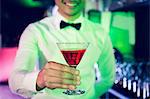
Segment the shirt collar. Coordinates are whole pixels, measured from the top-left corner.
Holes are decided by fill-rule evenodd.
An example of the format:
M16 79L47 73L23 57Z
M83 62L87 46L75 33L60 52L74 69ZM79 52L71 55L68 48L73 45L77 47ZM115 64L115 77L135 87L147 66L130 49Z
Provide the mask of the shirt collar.
M69 21L65 18L57 11L55 15L53 16L54 18L54 23L57 28L60 29L60 23L62 20L69 23L82 23L83 21L83 15L80 15L80 17L73 21Z

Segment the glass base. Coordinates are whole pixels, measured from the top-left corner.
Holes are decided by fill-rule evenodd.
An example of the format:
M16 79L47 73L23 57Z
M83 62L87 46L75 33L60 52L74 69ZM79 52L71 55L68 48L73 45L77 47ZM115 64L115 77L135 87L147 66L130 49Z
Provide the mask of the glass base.
M65 90L63 93L67 95L80 95L85 93L85 91L83 90Z

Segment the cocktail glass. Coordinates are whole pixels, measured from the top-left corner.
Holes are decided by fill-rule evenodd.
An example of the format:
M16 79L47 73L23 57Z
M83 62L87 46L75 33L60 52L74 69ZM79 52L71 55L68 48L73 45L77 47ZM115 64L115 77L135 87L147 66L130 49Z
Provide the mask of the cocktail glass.
M90 43L57 43L58 46L60 50L64 57L64 58L68 64L70 66L74 68L78 67L77 66L80 62L89 44ZM79 91L79 89L71 90L67 89L69 90L66 90L62 93L69 95L77 95L84 94L85 92L85 91L80 89Z

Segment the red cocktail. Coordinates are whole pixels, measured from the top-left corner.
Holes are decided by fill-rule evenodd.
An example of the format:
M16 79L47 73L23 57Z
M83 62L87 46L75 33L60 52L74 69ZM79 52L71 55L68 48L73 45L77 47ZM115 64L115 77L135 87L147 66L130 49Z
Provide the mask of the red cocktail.
M74 67L75 69L76 67L79 63L82 58L82 55L83 57L85 50L86 52L86 49L82 49L80 50L70 50L72 51L68 50L61 50L62 53L66 61L69 65Z

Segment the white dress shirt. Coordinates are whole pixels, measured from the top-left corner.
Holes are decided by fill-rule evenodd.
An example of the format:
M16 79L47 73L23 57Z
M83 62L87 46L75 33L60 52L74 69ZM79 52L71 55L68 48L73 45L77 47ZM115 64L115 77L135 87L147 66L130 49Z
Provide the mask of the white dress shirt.
M14 65L16 65L12 72L9 82L10 89L15 93L27 98L40 99L95 99L101 95L109 89L112 85L115 78L115 68L114 57L112 47L108 33L103 30L99 24L96 24L89 21L82 16L81 16L76 20L72 22L76 23L81 22L82 24L80 30L76 30L76 29L70 26L60 29L60 25L61 20L68 21L64 18L57 12L56 15L49 17L43 19L43 20L30 24L25 30L22 35L20 40L19 47L16 57ZM42 67L49 61L53 61L58 62L63 64L67 64L56 43L60 42L88 42L89 45L82 59L77 67L78 70L80 70L81 82L80 86L76 87L79 89L84 89L85 93L81 95L66 95L62 93L65 89L56 89L52 90L47 88L37 92L36 89L36 80L39 72ZM99 83L95 83L95 77L94 64L96 63L98 64L101 75L101 80Z

